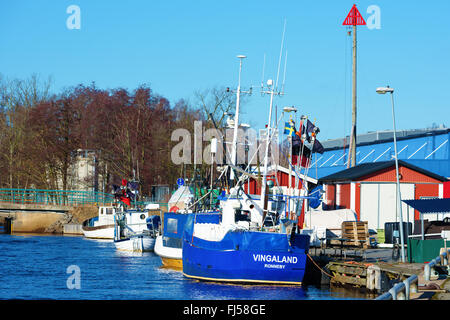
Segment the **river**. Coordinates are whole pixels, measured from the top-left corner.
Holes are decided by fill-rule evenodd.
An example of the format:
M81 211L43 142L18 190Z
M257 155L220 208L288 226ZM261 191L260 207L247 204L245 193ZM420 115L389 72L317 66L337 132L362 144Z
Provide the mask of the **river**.
M349 296L348 292L342 290L332 291L328 288L289 286L243 285L232 285L198 281L185 278L181 272L163 268L159 257L153 253L128 253L117 251L112 241L89 239L79 236L34 235L24 234L2 235L0 237L0 299L51 300L201 300L275 300L306 300L363 299L365 297Z

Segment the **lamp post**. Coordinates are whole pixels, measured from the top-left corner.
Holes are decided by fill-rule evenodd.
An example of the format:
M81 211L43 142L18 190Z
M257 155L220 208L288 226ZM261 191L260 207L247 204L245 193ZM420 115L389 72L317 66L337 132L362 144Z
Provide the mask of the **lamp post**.
M397 149L396 134L395 118L394 107L394 99L393 97L394 89L388 86L386 87L380 87L375 90L379 94L391 93L392 109L393 126L394 134L393 132L394 142L395 161L396 169L396 188L397 194L396 198L397 214L399 216L400 224L399 229L400 233L401 247L401 258L403 263L405 263L404 244L403 220L402 213L401 202L401 198L399 178L398 157Z

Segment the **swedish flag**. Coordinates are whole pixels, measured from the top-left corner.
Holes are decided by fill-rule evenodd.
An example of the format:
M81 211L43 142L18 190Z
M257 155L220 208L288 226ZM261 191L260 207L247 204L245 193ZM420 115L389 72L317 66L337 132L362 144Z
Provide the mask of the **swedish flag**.
M288 121L290 122L285 122L284 134L287 135L292 136L295 132L295 126L293 122L294 121Z

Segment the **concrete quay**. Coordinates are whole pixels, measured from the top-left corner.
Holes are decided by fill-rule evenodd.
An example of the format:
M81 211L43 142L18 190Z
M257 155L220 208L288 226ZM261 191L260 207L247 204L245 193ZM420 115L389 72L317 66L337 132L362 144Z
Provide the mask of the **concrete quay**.
M6 225L5 229L12 233L63 233L66 224L71 224L65 228L68 234L80 234L80 224L85 220L98 215L98 207L93 205L75 206L65 206L34 204L26 204L0 203L0 223Z

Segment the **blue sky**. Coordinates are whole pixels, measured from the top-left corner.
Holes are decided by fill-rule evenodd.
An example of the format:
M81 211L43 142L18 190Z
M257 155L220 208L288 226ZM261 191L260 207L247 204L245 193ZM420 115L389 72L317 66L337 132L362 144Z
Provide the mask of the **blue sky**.
M25 78L36 72L43 78L53 76L53 91L58 92L66 87L94 82L102 89L122 87L132 90L143 83L150 85L153 90L169 99L172 104L182 98L193 102L193 92L217 86L236 87L239 68L238 54L245 54L242 76L242 85L244 89L255 85L254 92L243 107L242 120L258 128L264 127L268 119L269 97L259 94L264 53L266 57L265 80L276 77L284 19L286 23L285 48L288 53L285 96L274 99L279 111L283 106L294 105L321 128L319 139L337 138L349 134L351 123L351 39L342 23L354 2L366 20L371 14L366 11L370 5L379 6L381 14L381 28L371 30L363 26L358 28L358 133L392 128L390 97L375 94L376 87L389 84L395 91L397 129L425 128L435 123L450 126L449 108L450 104L450 21L447 17L450 11L450 2L445 0L428 3L423 2L374 0L368 1L277 1L251 0L205 1L201 0L183 1L122 1L88 0L32 1L3 1L0 5L0 73L9 78ZM69 30L66 26L67 15L66 10L69 5L78 5L81 10L81 30Z

